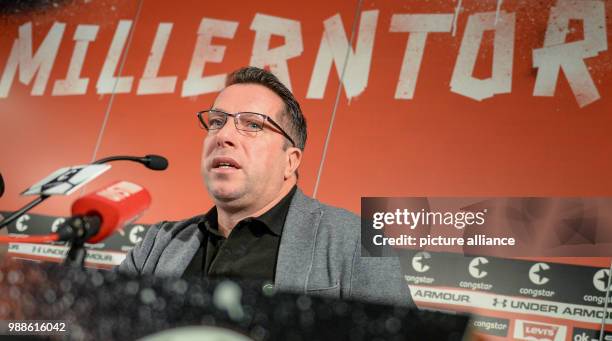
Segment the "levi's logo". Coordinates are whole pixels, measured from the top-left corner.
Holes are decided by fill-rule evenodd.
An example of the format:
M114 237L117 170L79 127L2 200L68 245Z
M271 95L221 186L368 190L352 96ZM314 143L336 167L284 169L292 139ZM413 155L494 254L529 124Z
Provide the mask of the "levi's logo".
M521 340L544 341L565 341L567 332L567 327L565 326L545 323L521 320L515 320L514 334L514 338Z
M553 340L556 335L558 331L558 327L554 326L550 326L542 325L531 323L526 323L523 325L524 331L524 337L534 337L537 339L544 337L545 340Z

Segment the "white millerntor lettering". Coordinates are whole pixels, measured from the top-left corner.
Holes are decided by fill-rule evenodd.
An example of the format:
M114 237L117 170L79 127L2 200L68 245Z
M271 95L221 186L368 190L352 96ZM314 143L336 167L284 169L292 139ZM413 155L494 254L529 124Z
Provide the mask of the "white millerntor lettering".
M554 96L559 73L562 70L581 108L599 99L600 95L586 66L584 59L596 56L607 49L605 6L603 1L587 0L558 0L556 6L551 7L549 20L544 42L544 47L533 50L533 64L538 70L533 96ZM569 32L569 19L580 19L583 23L584 40L564 43Z
M390 32L410 32L404 55L401 69L395 93L395 99L412 99L414 94L428 33L433 32L450 32L453 18L452 14L393 14L391 21Z
M451 91L479 101L492 97L497 94L511 93L515 32L515 13L509 13L502 11L496 24L496 12L477 13L469 16L450 84ZM479 79L473 76L475 66L483 35L486 30L495 30L492 72L491 78Z
M89 80L89 78L81 78L80 76L90 41L95 41L99 27L98 25L78 25L73 38L76 42L65 79L58 79L54 84L52 92L52 96L69 95L82 95L86 93Z
M230 39L234 37L236 31L238 26L238 22L203 18L200 23L198 34L187 77L184 81L181 94L182 97L193 96L220 91L225 85L227 74L222 74L211 76L202 76L204 71L206 62L212 62L219 63L223 61L225 50L225 46L219 45L212 45L212 41L213 37L218 37Z
M30 83L36 73L36 77L31 91L31 95L38 96L43 95L53 66L66 25L59 22L54 23L43 41L34 55L32 51L32 23L28 22L19 27L19 36L14 42L3 73L0 82L0 98L5 98L7 97L15 75L19 70L19 81L26 85Z
M117 70L121 56L125 48L128 37L132 24L132 20L120 20L118 24L112 41L96 85L98 94L123 93L129 93L132 87L133 77L131 76L114 77Z
M173 27L173 23L160 23L158 27L144 71L138 87L137 94L149 94L170 93L174 93L177 80L177 76L169 76L159 77L158 74L166 47Z
M254 18L250 28L256 33L253 45L252 53L249 65L262 68L266 66L270 66L270 71L291 91L292 89L287 60L301 55L303 51L303 46L301 30L301 25L299 21L293 20L257 13ZM285 41L285 45L280 46L270 49L269 46L272 35L279 35L284 37Z
M323 98L332 64L335 64L336 72L344 87L347 98L356 97L364 91L368 83L377 22L379 10L371 10L362 12L359 27L359 31L355 51L349 44L340 15L336 14L324 21L325 28L319 48L307 93L306 98ZM342 74L344 67L346 71Z

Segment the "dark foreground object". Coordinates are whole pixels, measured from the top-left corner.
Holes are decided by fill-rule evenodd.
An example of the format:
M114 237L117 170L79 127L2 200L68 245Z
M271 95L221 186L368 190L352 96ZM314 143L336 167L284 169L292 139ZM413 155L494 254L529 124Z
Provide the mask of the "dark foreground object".
M174 278L128 277L113 272L96 270L83 270L50 264L38 264L27 262L6 262L0 268L0 320L61 320L66 322L68 333L43 337L57 339L132 340L172 329L189 326L212 326L229 330L255 340L463 340L469 317L403 308L284 293L273 293L270 287L254 281L204 280L187 280ZM215 338L215 340L235 340L230 338ZM203 333L201 340L208 340ZM215 332L220 329L207 328Z

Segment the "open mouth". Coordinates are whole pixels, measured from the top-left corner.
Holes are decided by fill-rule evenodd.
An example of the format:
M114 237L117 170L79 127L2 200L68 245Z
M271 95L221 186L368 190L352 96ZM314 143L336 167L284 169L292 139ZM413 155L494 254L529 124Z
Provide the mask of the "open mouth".
M224 157L218 157L214 159L213 158L212 167L214 169L239 169L241 168L239 164L234 160L232 158Z

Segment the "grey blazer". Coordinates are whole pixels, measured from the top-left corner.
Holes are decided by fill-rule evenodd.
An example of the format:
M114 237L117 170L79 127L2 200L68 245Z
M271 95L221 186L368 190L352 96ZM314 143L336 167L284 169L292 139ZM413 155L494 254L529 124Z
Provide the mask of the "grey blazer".
M398 258L388 257L361 257L360 218L349 211L329 206L306 196L298 188L291 202L280 242L274 284L275 290L361 300L378 303L401 305L412 305L412 299L407 285L403 278ZM197 226L202 216L179 222L162 222L150 227L143 240L128 253L118 270L130 274L151 274L161 276L181 276L184 272L199 248L205 236Z

